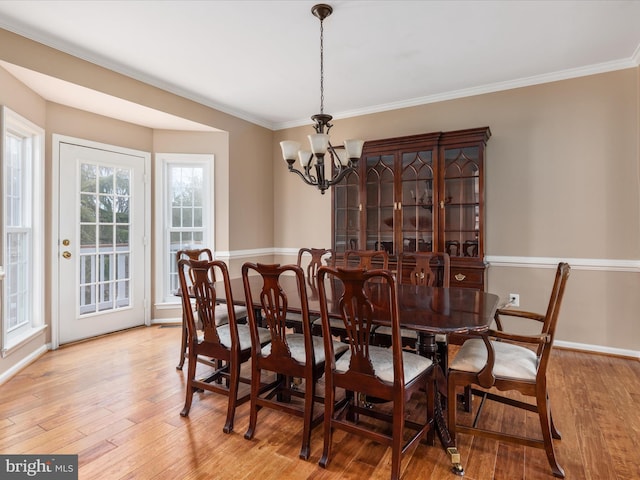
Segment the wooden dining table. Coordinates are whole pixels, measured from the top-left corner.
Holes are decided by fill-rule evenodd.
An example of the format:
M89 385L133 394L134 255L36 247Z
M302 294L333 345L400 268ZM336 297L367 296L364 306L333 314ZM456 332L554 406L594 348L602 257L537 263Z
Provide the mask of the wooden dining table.
M435 335L468 334L481 334L489 330L500 300L497 295L473 289L433 287L402 284L398 284L398 297L400 324L401 328L415 331L417 335L416 349L418 354L431 358L435 363L438 382L435 417L436 430L443 446L451 458L453 472L459 475L464 474L456 447L450 436L447 426L440 396L446 397L446 352L438 352ZM288 302L288 311L301 313L301 306L294 277L281 277L281 285ZM307 290L309 314L315 317L320 316L320 301L316 282L312 279L307 281ZM326 288L329 315L339 317L338 304L342 291L339 283L333 283ZM232 298L235 304L246 305L243 282L242 278L231 279ZM372 283L370 293L373 303L385 302L386 289L378 289ZM252 291L260 291L262 287L262 277L253 275L250 279ZM382 317L374 320L381 325L390 325L390 320ZM222 296L219 300L224 301L224 288L215 288ZM261 305L256 304L252 306L258 311Z

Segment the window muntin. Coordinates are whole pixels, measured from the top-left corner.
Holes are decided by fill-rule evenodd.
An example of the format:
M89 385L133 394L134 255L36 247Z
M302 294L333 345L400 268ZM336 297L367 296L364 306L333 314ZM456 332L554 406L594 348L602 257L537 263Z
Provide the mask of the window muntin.
M158 200L162 205L162 232L160 232L163 243L160 253L162 267L162 287L157 296L158 303L176 303L180 300L175 295L178 285L176 254L180 249L205 248L213 248L213 221L212 186L213 156L194 154L158 154L161 164L161 174L158 179L161 184L162 196Z
M44 239L43 223L44 215L43 184L44 156L43 141L45 131L3 106L2 113L2 131L5 146L2 158L2 197L4 207L2 211L2 265L4 269L2 317L2 350L3 354L21 341L40 329L44 323L43 311L44 299L44 276L42 270Z

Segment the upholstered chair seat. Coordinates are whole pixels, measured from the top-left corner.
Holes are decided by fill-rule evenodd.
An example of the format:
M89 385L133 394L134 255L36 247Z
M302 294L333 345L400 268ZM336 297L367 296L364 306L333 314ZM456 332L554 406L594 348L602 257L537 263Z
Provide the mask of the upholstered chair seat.
M393 383L394 376L393 351L390 349L371 345L369 348L369 358L375 371L375 375L381 380L388 383ZM433 362L428 358L409 352L402 352L404 377L405 383L409 383L425 371L430 368ZM351 359L351 352L347 351L346 353L336 360L335 368L335 372L340 373L348 372Z
M535 381L538 367L538 358L535 352L525 347L511 343L490 341L495 353L495 360L493 372L497 377ZM482 339L470 339L463 344L450 366L453 370L469 372L480 372L487 362L487 349Z

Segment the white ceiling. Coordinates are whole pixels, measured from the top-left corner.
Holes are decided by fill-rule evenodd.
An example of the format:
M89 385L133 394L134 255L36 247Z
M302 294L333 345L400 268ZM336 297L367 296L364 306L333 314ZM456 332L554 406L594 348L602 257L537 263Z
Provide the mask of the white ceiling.
M637 66L640 61L640 1L543 1L402 1L339 0L330 2L335 12L324 21L325 111L338 118ZM272 129L311 123L309 117L320 110L319 65L319 21L309 12L316 1L297 0L187 1L110 0L60 1L0 0L0 27L103 66ZM202 126L125 102L20 68L2 65L48 100L150 126L197 129Z

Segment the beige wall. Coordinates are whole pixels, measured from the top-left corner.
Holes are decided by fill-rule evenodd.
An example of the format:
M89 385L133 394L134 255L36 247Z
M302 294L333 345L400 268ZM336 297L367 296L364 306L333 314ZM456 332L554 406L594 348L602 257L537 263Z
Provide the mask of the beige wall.
M640 239L639 78L639 68L618 71L335 121L331 137L337 145L345 138L374 139L421 133L490 126L492 134L487 146L486 179L486 254L496 260L488 273L488 290L505 297L511 292L520 294L522 307L544 312L553 277L552 261L568 258L574 265L558 332L559 341L625 350L640 357L639 286ZM331 246L330 193L322 195L288 172L278 150L278 142L286 138L305 142L311 126L277 131L274 140L275 245L285 250L305 246ZM498 257L518 257L506 262Z
M251 248L255 244L266 247L271 247L273 240L272 182L273 178L270 149L273 139L273 132L267 129L212 108L162 90L37 43L8 31L0 29L0 59L42 73L151 108L216 128L228 134L228 147L216 153L216 178L230 181L220 185L216 180L216 200L221 200L216 205L216 220L223 223L222 233L216 235L216 247L226 251ZM261 231L257 237L253 229Z
M273 249L273 208L272 187L273 181L271 149L273 132L262 127L105 69L42 45L0 28L0 59L45 74L215 128L218 132L180 132L150 129L45 101L0 67L0 103L46 129L46 177L47 199L51 194L51 139L53 133L155 153L214 153L216 223L215 236L216 248L235 266L245 261L233 255L237 250ZM0 360L0 382L7 375L42 352L51 336L48 330ZM42 269L48 280L51 274L50 244L55 240L50 238L52 215L49 209L47 215L46 264ZM152 308L152 318L179 318L179 307L173 311L158 311ZM50 316L51 300L47 294L45 310ZM271 255L251 257L264 261L271 261ZM51 285L47 281L47 292Z
M510 292L520 293L523 308L543 310L552 277L549 259L576 259L558 334L561 341L640 353L640 296L636 295L640 281L640 163L638 149L640 130L639 68L631 69L335 121L331 136L336 144L348 137L374 139L429 132L489 126L493 135L487 147L487 254L496 260L489 270L488 289L503 296ZM328 246L331 242L330 191L323 196L286 170L277 142L287 137L305 142L311 126L274 132L235 117L102 68L0 29L0 59L46 74L219 129L220 132L204 134L153 130L46 102L0 68L0 102L47 129L47 184L50 189L51 133L57 133L146 151L215 153L216 249L228 260L234 277L244 261L292 260L286 253L302 246ZM0 362L0 377L45 344L41 337ZM633 263L632 267L617 268L614 260ZM515 257L521 261L504 261L504 257ZM589 260L596 261L597 267L589 267Z

